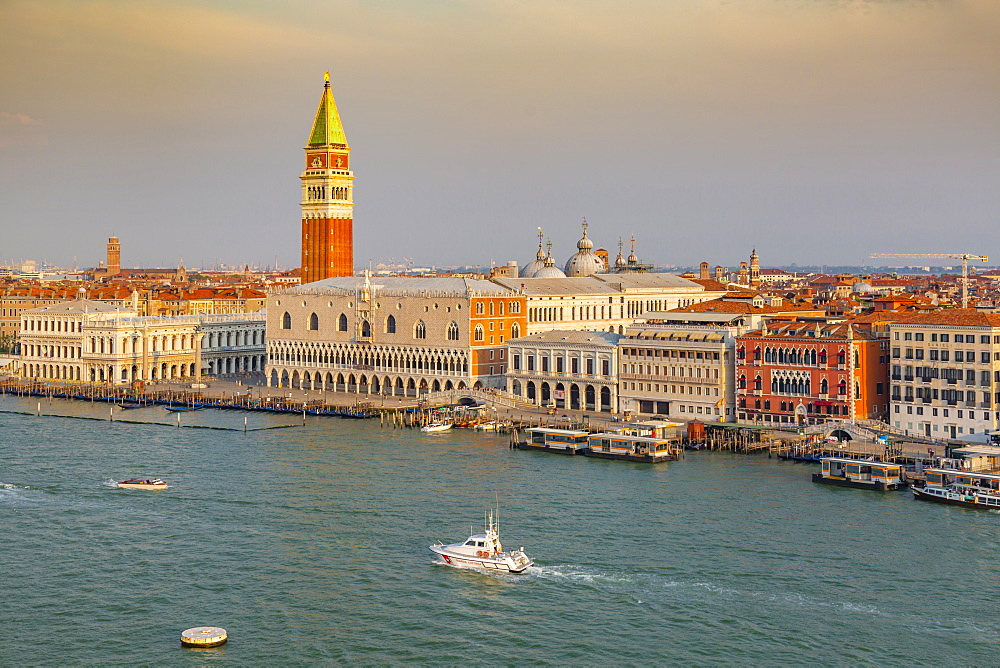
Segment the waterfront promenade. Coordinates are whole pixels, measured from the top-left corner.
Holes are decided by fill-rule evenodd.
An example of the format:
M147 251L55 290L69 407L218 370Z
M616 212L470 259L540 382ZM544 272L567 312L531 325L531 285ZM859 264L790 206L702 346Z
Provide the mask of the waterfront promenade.
M328 414L338 411L362 410L390 414L433 410L449 401L420 397L406 397L327 390L313 390L285 387L268 387L262 374L243 374L224 378L205 378L201 384L205 387L191 387L190 382L145 383L140 387L71 383L8 378L0 381L0 392L40 395L53 394L115 402L139 401L162 404L189 404L202 403L212 406L293 413ZM815 434L805 435L795 430L766 429L756 425L730 425L728 429L714 431L708 440L710 448L743 452L768 452L779 456L800 455L811 457L815 454L881 458L886 456L886 446L869 438L857 438L845 443L827 443ZM622 426L621 416L601 412L558 409L553 415L547 408L483 392L468 391L454 396L471 395L486 402L481 419L496 421L514 428L541 426L586 429L590 431L606 431ZM909 441L897 438L892 442L893 455L911 464L921 460L924 464L946 455L944 444Z

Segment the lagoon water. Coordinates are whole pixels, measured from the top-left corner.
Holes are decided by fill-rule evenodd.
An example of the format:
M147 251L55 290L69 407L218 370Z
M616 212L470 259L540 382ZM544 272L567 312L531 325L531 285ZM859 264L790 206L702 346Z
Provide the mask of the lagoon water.
M354 663L533 664L992 664L1000 654L1000 514L920 503L908 491L883 494L812 484L812 467L754 456L691 452L681 461L653 466L508 450L506 437L460 430L430 435L411 430L380 429L378 421L360 421L251 414L243 434L243 413L208 410L182 415L183 424L231 427L232 431L171 427L176 417L156 407L121 413L144 424L0 413L0 570L2 581L0 664L113 664L131 662L174 665ZM453 543L479 528L496 493L501 501L501 535L509 545L523 545L538 564L523 576L487 574L443 566L426 548L437 539ZM226 627L230 643L213 649L182 649L180 631L200 624ZM107 417L107 405L55 400L41 403L42 413ZM117 490L110 481L135 476L161 476L172 485L164 492ZM0 410L35 412L38 400L0 396Z

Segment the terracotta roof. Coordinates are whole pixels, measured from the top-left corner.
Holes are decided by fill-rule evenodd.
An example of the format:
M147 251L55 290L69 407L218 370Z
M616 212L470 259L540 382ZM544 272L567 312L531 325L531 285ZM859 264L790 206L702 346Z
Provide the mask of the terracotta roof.
M769 314L809 311L819 314L823 310L810 303L793 303L785 302L780 306L774 306L766 305L757 307L748 301L733 301L724 298L720 299L710 300L671 310L667 313L674 312L699 313L709 312L726 313L746 313Z
M761 338L779 338L828 339L833 338L846 340L849 326L852 331L853 338L857 340L874 340L878 337L870 335L847 323L833 325L812 323L790 323L777 325L772 324L767 327L767 335L762 334L764 330L757 330L748 333L746 337Z
M707 291L719 291L721 292L726 290L726 286L724 284L712 279L689 278L687 279L702 286Z
M982 312L975 309L942 309L931 313L920 313L906 319L905 324L949 325L954 326L987 327L1000 327L1000 314Z

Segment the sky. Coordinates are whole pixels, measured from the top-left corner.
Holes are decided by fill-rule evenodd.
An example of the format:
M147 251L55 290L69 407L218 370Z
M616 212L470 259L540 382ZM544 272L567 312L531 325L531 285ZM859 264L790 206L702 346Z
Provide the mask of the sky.
M584 216L594 243L615 253L634 234L640 260L658 265L736 265L757 248L763 266L863 264L871 252L1000 254L997 220L1000 205L1000 3L995 0L327 0L0 0L0 263L30 259L86 268L104 259L107 237L121 238L123 266L300 265L299 178L308 136L327 70L352 152L356 265L409 258L419 267L532 261L541 226L560 265L574 252Z

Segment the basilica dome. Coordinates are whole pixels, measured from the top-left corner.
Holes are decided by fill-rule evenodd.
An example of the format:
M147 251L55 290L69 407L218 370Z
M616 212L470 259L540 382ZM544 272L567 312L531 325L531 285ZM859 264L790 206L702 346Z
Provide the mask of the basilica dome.
M565 275L569 277L585 277L604 272L606 267L600 257L593 252L593 242L587 237L586 224L584 224L583 236L577 244L578 252L572 255L567 262L565 266Z
M519 276L522 278L529 278L534 277L537 272L544 268L546 255L543 249L543 239L541 231L539 227L539 243L538 250L536 254L536 259L525 265L521 270Z

